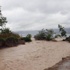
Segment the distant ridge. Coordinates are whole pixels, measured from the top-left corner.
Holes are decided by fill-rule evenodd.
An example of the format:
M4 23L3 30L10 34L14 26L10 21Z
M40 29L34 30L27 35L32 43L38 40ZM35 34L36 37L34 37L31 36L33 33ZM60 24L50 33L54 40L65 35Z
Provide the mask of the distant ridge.
M69 33L70 35L70 28L65 28L65 29L68 35ZM59 29L54 29L53 28L54 32L59 33Z
M21 35L22 36L26 36L28 34L32 34L32 36L36 35L40 30L35 30L31 31L27 30L29 31L14 31L17 33ZM65 28L65 29L68 35L69 33L70 35L70 28ZM57 29L53 29L55 33L59 34L59 30Z

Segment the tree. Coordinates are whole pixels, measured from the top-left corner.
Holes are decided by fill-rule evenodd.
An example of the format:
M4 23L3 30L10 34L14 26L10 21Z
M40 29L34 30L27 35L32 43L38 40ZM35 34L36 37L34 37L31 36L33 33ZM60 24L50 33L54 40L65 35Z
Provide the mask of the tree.
M12 33L10 29L8 28L4 28L3 30L2 28L1 34L8 34Z
M7 21L5 16L4 18L1 12L1 6L0 9L0 30L1 30L6 26L4 25L8 22Z
M53 38L54 32L52 29L47 30L49 29L46 29L46 40L52 40L54 37Z
M66 32L64 28L65 27L63 27L60 25L58 25L59 30L61 33L62 38L64 35L66 38Z
M27 34L27 36L25 37L31 38L33 36L31 34Z
M41 29L43 30L39 31L39 33L33 37L37 40L48 40L49 41L53 39L53 37L54 31L50 29L45 29L47 30Z

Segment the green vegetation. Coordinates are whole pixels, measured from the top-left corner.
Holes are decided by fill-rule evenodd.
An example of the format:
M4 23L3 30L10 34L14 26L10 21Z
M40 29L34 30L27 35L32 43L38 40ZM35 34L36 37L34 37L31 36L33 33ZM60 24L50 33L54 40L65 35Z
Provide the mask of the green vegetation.
M7 23L6 17L3 17L0 9L0 25L1 27L5 26L5 23Z
M61 35L57 34L59 35L55 35L55 38L61 37Z
M43 28L40 32L39 30L39 33L33 37L37 40L44 40L46 35L45 32L45 30Z
M17 46L19 44L25 44L25 42L23 40L24 43L21 42L20 39L19 39L15 37L8 37L6 38L0 38L0 47L7 46L8 47Z
M5 42L6 41L2 38L0 38L0 47L4 46Z
M19 39L21 38L19 34L14 33L8 28L6 28L6 24L7 22L6 17L3 17L0 9L0 48L2 48L4 46L10 47L13 46L17 46L19 44L25 44L24 40L22 41ZM29 35L28 35L29 37L31 36Z
M3 29L2 29L0 34L8 34L12 33L10 29L9 28L5 28Z
M21 40L24 40L26 42L31 42L32 41L31 38L31 34L29 34L25 37L21 37Z
M67 35L66 36L66 32L64 28L65 27L63 27L60 25L58 25L58 27L62 37L66 37Z
M31 34L27 34L26 38L27 37L31 39L32 35Z
M47 30L41 29L43 30L39 31L39 33L33 37L37 40L48 40L49 41L53 39L53 37L54 31L52 30L45 29Z
M70 36L69 37L65 37L67 38L62 40L64 41L66 41L70 42Z
M0 32L2 32L5 27L5 26L7 22L6 17L3 17L0 9Z
M46 39L47 40L49 41L53 39L54 37L53 38L54 32L53 30L47 30Z
M50 40L55 41L54 39L59 37L63 37L67 38L62 41L66 41L70 42L70 35L69 37L65 37L67 36L66 33L67 33L64 28L65 27L63 27L60 25L58 25L59 30L60 34L57 35L57 33L54 37L55 32L54 34L54 31L49 29L50 30L46 29L41 29L43 30L39 31L39 33L34 36L35 40L43 40L52 41Z
M9 46L13 47L11 46L17 46L18 44L18 39L14 37L10 37L5 40L5 45L9 47Z
M25 44L25 42L31 42L32 41L31 38L32 37L31 34L29 34L25 37L21 37L20 35L13 32L8 28L6 28L6 24L7 22L6 17L3 17L0 9L0 47L6 46L10 47L11 46L17 46L19 44ZM37 40L45 40L50 41L54 39L55 38L60 37L66 37L66 32L64 28L65 27L63 27L60 25L58 25L59 30L60 34L55 36L54 38L54 32L52 29L43 29L40 31L38 31L40 32L33 37ZM70 36L68 37L63 41L69 41L70 43Z

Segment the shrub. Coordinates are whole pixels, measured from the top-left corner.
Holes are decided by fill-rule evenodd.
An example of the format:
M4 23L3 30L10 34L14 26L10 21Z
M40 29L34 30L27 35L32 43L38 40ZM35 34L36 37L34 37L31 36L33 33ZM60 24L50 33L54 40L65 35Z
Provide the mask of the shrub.
M32 41L31 38L27 37L22 37L21 40L24 40L26 42L31 42Z
M1 11L0 12L0 46L4 45L5 47L5 45L8 46L14 46L18 44L18 39L21 37L17 34L12 32L11 31L10 29L5 27L6 23L7 23L6 18L7 17L3 17ZM5 41L4 42L4 40L5 40Z
M52 40L51 35L49 33L46 38L47 42L48 41Z
M20 35L13 32L10 32L12 31L8 28L3 28L5 29L1 29L0 36L0 38L6 38L11 37L20 38Z
M65 27L63 27L60 25L58 25L58 27L62 37L66 37L67 36L66 33L67 33L64 28Z
M24 38L25 42L31 42L32 41L31 38L27 37Z
M25 37L31 38L32 36L33 35L29 34Z
M13 33L12 31L11 36L16 38L20 38L20 35L16 33Z
M10 47L18 45L18 39L14 37L10 37L5 40L5 44L6 46L10 46Z
M25 37L21 37L20 39L26 42L31 42L32 41L31 38L31 34L29 34Z
M52 30L47 30L46 36L46 40L50 41L51 40L55 37L53 37L54 31Z
M54 34L53 30L51 30L45 29L47 30L41 29L43 30L39 31L39 33L33 37L37 40L48 40L48 41L53 39L53 34Z
M61 37L61 35L57 34L59 35L55 35L55 38Z
M0 38L4 38L5 39L9 37L11 37L18 38L19 40L20 36L21 35L14 33L6 33L4 34L3 32L1 35L0 33Z
M4 46L5 40L2 38L0 38L0 47Z
M69 37L65 37L67 38L62 41L66 41L70 42L70 35Z
M45 40L46 38L46 34L44 29L40 30L42 31L39 31L39 33L33 37L37 40Z
M43 34L38 34L34 36L35 40L44 40L45 39L45 35Z
M1 30L1 34L7 34L12 33L9 28L6 28Z

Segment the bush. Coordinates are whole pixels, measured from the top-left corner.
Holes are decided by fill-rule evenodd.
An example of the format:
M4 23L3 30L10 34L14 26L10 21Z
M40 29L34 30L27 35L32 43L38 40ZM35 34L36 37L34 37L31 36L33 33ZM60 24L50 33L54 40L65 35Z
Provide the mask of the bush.
M49 33L46 38L47 42L48 41L52 40L51 35Z
M0 33L0 39L1 39L0 46L3 44L3 46L11 47L11 46L17 46L19 44L19 39L20 39L20 37L19 34L13 33L13 32L10 32L8 33L8 30L6 30L7 33L5 33L5 31L3 31L2 33ZM2 39L4 39L2 40ZM3 41L3 40L5 40Z
M39 31L39 33L33 37L37 40L45 40L46 38L46 34L44 29L40 30L42 31Z
M9 28L6 28L1 30L1 34L5 34L12 33Z
M5 38L5 39L9 37L21 38L20 37L20 35L13 32L10 32L12 31L8 28L3 28L5 29L1 29L0 36L0 38Z
M31 34L29 34L25 37L21 37L20 39L26 42L31 42L32 41L31 38L32 37Z
M11 33L11 36L19 39L20 37L20 35L16 33Z
M0 46L4 46L8 47L17 46L19 44L25 44L25 41L20 40L20 35L12 32L9 32L7 28L6 30L3 30L1 34L0 32ZM5 31L6 31L6 32L5 33Z
M21 40L24 40L26 42L31 42L32 41L31 38L27 37L22 37Z
M57 34L59 35L55 35L55 38L61 37L61 35Z
M19 34L13 33L7 33L3 34L4 33L0 34L0 38L4 38L5 39L9 37L19 38L18 39L20 38Z
M65 27L63 27L60 25L58 25L58 27L62 37L66 37L67 36L66 33L67 33L64 28Z
M46 39L44 34L38 34L34 36L35 40L45 40Z
M2 38L0 38L0 47L4 46L5 40Z
M5 46L14 46L18 44L18 39L21 37L19 35L12 32L11 31L10 29L5 27L6 23L7 23L6 18L7 17L3 17L1 11L0 12L1 13L0 16L1 16L0 21L0 46L4 45ZM4 40L5 40L5 41L4 42Z
M14 37L10 37L5 40L5 45L9 47L15 46L18 45L18 39Z
M29 35L25 36L31 39L32 35L31 34L27 34Z
M69 37L65 37L67 38L62 41L66 41L70 42L70 35Z
M45 29L47 30L41 29L43 30L39 31L39 33L33 37L37 40L48 40L49 41L53 39L53 34L54 34L53 30L51 30Z

